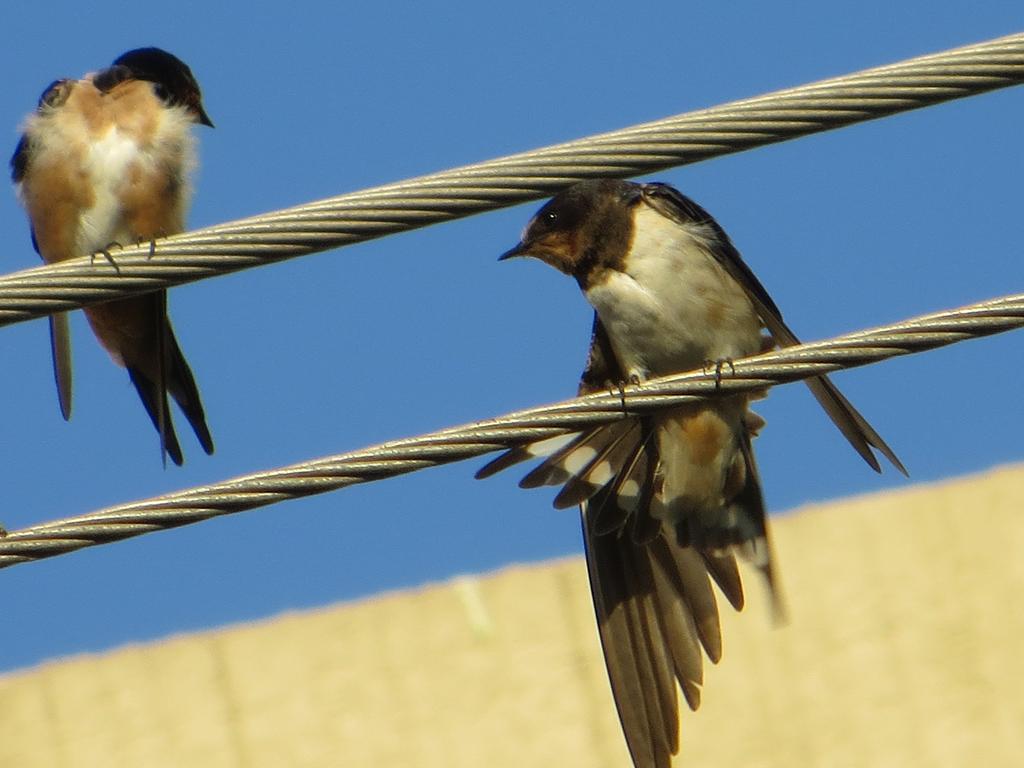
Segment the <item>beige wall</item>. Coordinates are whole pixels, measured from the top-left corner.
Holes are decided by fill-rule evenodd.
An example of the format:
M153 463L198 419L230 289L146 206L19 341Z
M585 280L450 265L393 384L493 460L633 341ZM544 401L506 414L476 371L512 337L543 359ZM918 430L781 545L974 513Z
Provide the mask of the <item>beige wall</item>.
M57 662L0 679L0 767L252 766L467 766L628 766L596 641L583 562L573 560L533 565L254 624ZM758 582L749 578L750 606L741 616L724 612L726 658L707 675L703 709L684 716L682 764L728 766L1024 766L1024 468L1010 468L963 480L800 510L775 520L776 544L790 610L789 625L772 629Z

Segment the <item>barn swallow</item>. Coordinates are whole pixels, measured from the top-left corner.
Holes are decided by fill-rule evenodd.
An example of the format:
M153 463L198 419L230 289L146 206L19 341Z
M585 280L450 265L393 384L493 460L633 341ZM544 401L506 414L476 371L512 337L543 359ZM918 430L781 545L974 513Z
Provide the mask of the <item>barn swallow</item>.
M196 160L191 125L213 125L202 105L200 89L189 67L172 54L157 48L140 48L123 53L109 68L74 79L57 80L43 92L35 112L29 116L11 161L13 182L29 217L33 246L47 264L107 250L114 245L149 241L183 231L189 192L188 175ZM161 291L92 306L84 310L95 335L117 365L125 366L160 437L161 455L181 466L183 458L169 411L168 392L180 406L207 455L213 453L213 444L194 377L181 351L167 315L167 291ZM65 420L70 418L72 389L70 340L67 312L50 316L51 346L60 407Z
M610 684L629 751L636 768L667 768L678 748L677 682L690 709L699 707L703 670L701 647L712 662L719 661L722 646L718 611L711 585L713 580L737 611L745 600L735 557L749 560L764 575L776 614L782 612L762 493L751 442L765 422L748 408L751 400L765 396L762 392L719 397L649 415L632 416L576 434L565 435L507 451L476 473L481 478L532 457L548 457L522 480L521 486L561 485L555 507L581 506L588 572ZM727 361L798 342L777 307L717 222L697 204L666 184L597 180L579 183L554 197L531 220L520 243L500 257L535 257L574 278L595 310L591 347L578 392L583 394ZM859 454L878 472L874 448L905 473L895 454L826 377L806 380L814 395Z

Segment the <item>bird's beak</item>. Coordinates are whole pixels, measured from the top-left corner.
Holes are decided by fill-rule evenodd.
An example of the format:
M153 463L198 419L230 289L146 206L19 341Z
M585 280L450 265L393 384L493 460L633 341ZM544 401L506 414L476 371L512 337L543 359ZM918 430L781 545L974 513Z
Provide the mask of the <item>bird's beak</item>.
M520 257L529 255L527 246L522 241L515 246L502 254L497 259L501 261L516 257Z
M197 105L198 121L199 124L213 128L214 124L205 111L202 105Z

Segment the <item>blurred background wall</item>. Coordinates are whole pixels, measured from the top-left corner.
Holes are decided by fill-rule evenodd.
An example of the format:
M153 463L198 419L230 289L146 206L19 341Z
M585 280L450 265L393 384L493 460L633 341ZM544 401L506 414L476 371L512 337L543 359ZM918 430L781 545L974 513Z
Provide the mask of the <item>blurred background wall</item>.
M629 766L603 669L582 559L525 565L353 603L87 656L64 659L0 678L0 766L108 768L147 766L412 766ZM702 710L683 714L681 764L744 766L1018 766L1024 754L1024 663L1022 656L1024 573L1024 467L1009 467L978 476L800 509L772 520L790 615L788 625L772 628L759 583L747 572L748 609L738 615L723 607L725 658L707 674Z

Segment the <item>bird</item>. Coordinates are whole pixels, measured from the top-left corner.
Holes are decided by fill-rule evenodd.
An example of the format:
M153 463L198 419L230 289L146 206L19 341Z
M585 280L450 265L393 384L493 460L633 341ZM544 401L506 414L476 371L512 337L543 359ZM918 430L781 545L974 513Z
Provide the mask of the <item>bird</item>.
M34 112L25 119L22 134L9 164L17 194L28 215L33 248L48 265L82 255L102 253L110 260L112 246L141 243L183 231L190 190L188 176L196 162L192 125L214 126L204 108L200 88L188 65L172 54L156 47L133 49L117 57L110 67L75 79L57 79L45 89ZM161 457L165 467L167 455L178 466L184 461L168 407L168 392L179 405L207 455L215 450L197 385L176 338L167 313L167 291L160 291L90 306L84 310L94 334L116 364L125 367L160 438ZM69 322L66 311L49 317L52 356L60 409L65 421L71 417L72 369Z
M580 505L588 574L609 681L627 747L636 768L668 768L679 749L679 690L691 710L700 706L704 654L717 664L723 648L713 581L736 611L743 607L744 595L736 559L749 561L764 578L776 618L784 614L752 441L766 422L748 407L765 391L718 397L646 415L628 415L609 424L507 450L476 472L482 479L523 461L545 457L520 483L521 487L562 486L553 503L558 509ZM589 353L577 392L585 394L713 365L716 376L727 375L731 360L799 342L775 304L720 225L699 205L668 184L593 178L576 184L555 195L531 219L518 244L499 258L534 257L574 279L595 311ZM906 475L895 453L825 376L806 380L813 394L849 442L873 469L881 471L875 450Z

